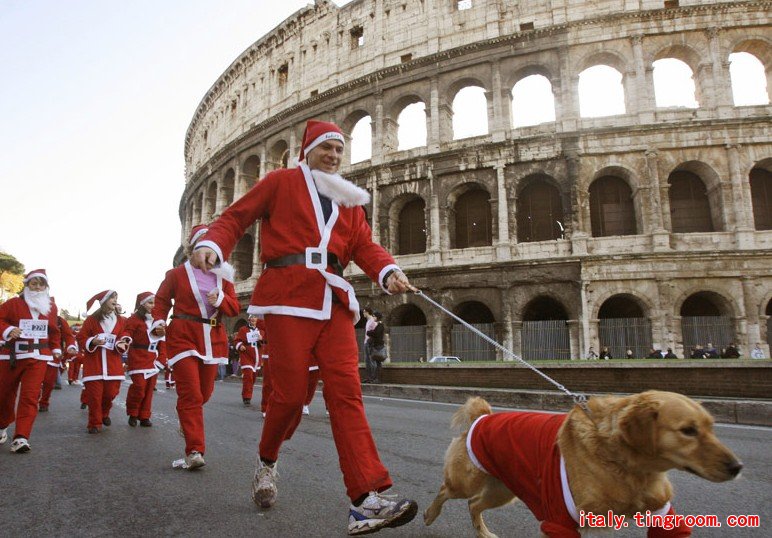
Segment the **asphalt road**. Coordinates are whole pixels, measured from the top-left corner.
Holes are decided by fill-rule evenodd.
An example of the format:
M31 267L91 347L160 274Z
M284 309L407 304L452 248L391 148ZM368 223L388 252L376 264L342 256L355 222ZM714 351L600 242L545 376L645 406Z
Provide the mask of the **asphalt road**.
M251 536L322 537L346 535L348 506L327 419L319 392L293 439L284 445L280 461L279 501L271 510L260 512L252 503L249 495L256 446L262 422L258 407L245 408L241 403L239 383L219 382L206 409L207 439L206 467L194 472L173 469L170 462L183 455L184 444L177 432L174 392L159 388L154 401L154 428L130 428L125 421L125 384L112 411L113 425L100 435L86 434L86 411L79 410L79 386L66 386L53 393L50 413L38 415L31 439L32 452L22 455L10 454L7 442L0 450L0 536ZM380 536L463 537L474 535L464 500L449 501L439 519L430 527L424 527L420 513L431 502L441 482L443 454L450 439L449 421L455 405L373 398L366 398L366 407L382 459L390 470L395 484L394 492L415 498L419 503L419 516L409 525L380 532ZM761 516L760 529L695 529L695 536L771 536L772 428L718 426L719 435L747 465L739 480L715 485L682 472L669 473L676 488L675 507L680 514L716 514L723 523L729 514L752 514ZM538 536L538 523L523 505L517 504L486 512L488 526L501 537ZM642 529L626 530L619 536L644 536Z

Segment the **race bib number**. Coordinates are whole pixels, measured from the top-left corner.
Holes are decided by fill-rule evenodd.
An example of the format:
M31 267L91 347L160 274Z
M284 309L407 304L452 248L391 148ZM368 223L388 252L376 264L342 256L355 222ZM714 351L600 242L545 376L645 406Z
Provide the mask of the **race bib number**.
M19 328L22 330L21 338L28 339L48 339L48 320L43 320L21 319Z
M259 331L255 330L256 331L251 331L247 333L247 342L250 344L256 344L258 343L260 339L260 335Z
M105 340L104 347L109 350L114 350L117 338L115 334L109 333L102 333L98 335Z

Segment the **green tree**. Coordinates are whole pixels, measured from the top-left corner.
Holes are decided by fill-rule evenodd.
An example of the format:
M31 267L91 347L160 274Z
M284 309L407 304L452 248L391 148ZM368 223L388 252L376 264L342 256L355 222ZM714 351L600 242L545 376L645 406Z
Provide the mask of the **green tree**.
M25 266L13 256L7 253L0 251L0 303L4 302L7 298L21 291L23 287L23 277L25 270Z

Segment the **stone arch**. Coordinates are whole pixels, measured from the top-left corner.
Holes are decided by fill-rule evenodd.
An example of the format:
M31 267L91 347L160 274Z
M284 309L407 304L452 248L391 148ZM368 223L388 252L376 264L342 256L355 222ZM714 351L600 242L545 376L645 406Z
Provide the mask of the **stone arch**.
M692 108L698 108L703 101L702 97L704 93L702 87L705 81L696 75L701 71L696 71L690 65L679 58L669 57L657 60L652 64L653 70L652 74L654 86L655 104L657 108L679 107Z
M287 168L289 161L289 147L286 141L282 139L279 139L272 144L268 153L266 164L273 170L280 168Z
M772 42L767 38L760 36L754 36L750 39L744 35L735 42L730 45L729 49L731 53L744 52L748 53L754 56L764 65L765 69L768 73L772 70Z
M254 238L251 234L247 233L242 236L231 254L230 259L235 271L237 281L241 281L246 280L252 276L253 270L253 258L255 249Z
M459 91L467 87L480 87L487 92L490 91L490 83L482 80L480 77L472 76L467 76L457 79L455 79L449 83L445 91L448 102L452 102L457 95Z
M387 115L395 121L401 112L408 106L419 102L425 104L431 102L419 92L411 92L402 95L396 98L388 105L383 108L388 111Z
M569 329L568 324L569 316L568 311L562 301L551 294L539 294L528 301L522 311L522 332L521 337L523 358L527 360L546 359L570 359L571 355Z
M579 110L581 118L605 117L626 114L629 108L627 101L628 97L625 85L625 71L621 71L617 67L603 63L597 63L579 72L577 91L579 99ZM598 77L609 78L615 78L606 82L611 85L600 87L595 81Z
M217 201L218 185L216 181L212 181L207 188L204 203L203 221L207 223L211 222L217 210Z
M390 244L397 255L414 254L426 251L427 241L427 223L426 202L423 197L416 193L406 193L396 197L388 209L389 221Z
M228 168L224 175L221 188L222 197L223 205L222 203L223 208L228 206L233 203L235 191L235 172L233 168Z
M517 242L528 242L564 239L565 219L562 196L559 183L552 177L546 174L531 174L518 182L515 202L517 223Z
M568 320L569 316L568 311L561 300L549 294L539 294L529 300L523 308L522 315L522 321Z
M589 195L591 229L593 237L632 235L638 233L637 227L636 210L633 195L633 190L629 182L630 174L618 167L606 167L597 174L588 189Z
M577 72L580 73L591 67L598 65L606 65L615 69L624 75L627 72L631 70L632 60L625 57L618 53L606 50L594 51L588 53L575 64L578 66Z
M663 59L672 58L680 60L689 66L693 73L697 73L701 63L703 55L692 47L681 43L676 43L665 46L657 50L651 55L650 62L652 64L656 61Z
M256 155L251 155L243 162L241 169L241 183L242 181L240 192L245 193L253 187L259 178L260 172L260 157Z
M462 325L454 320L451 330L451 349L453 354L460 357L464 361L492 361L496 359L496 351L494 347ZM491 309L483 302L476 300L466 300L457 303L453 309L454 313L459 317L491 338L496 339L495 322L495 317Z
M467 248L477 246L487 246L492 245L492 212L490 191L482 184L475 182L468 182L456 187L448 196L448 230L451 241L451 248Z
M389 333L390 357L392 362L414 362L428 359L427 354L428 345L427 334L427 316L421 307L413 303L406 303L398 306L389 313L387 325Z
M477 136L483 136L489 134L489 94L485 86L480 83L475 83L476 79L466 78L459 82L460 87L452 93L451 105L453 138L455 140Z
M598 352L608 351L612 358L641 358L649 356L653 352L651 323L647 315L651 305L633 293L627 292L610 292L605 300L598 300L597 307L598 331ZM628 350L632 351L632 356L628 357Z
M530 76L537 75L543 76L552 82L555 77L555 70L542 63L536 63L523 66L502 77L502 86L511 88L522 80Z
M754 165L749 174L749 179L754 220L754 226L756 230L768 230L772 229L772 158L760 161Z
M350 113L342 123L341 127L347 140L344 151L345 152L344 161L354 164L371 159L373 152L373 131L375 126L372 115L364 109L357 109ZM369 118L369 125L363 121Z
M713 168L701 161L689 161L677 165L668 176L671 219L671 225L673 233L684 233L720 231L724 228L722 211L723 205L721 198L720 178ZM704 189L700 191L700 183Z
M391 110L392 110L390 117L393 118L396 125L396 134L395 138L398 152L424 146L428 143L428 114L427 105L428 101L420 97L416 94L410 94L404 96L396 101ZM408 108L419 104L424 107L415 109L412 112L407 110ZM423 121L420 121L420 112L423 111Z
M368 116L372 117L372 114L364 108L357 108L349 113L345 118L340 124L341 130L346 134L350 136L352 131L354 127L359 121Z
M705 346L707 352L708 344L712 344L719 352L730 343L736 340L736 331L734 325L734 318L738 310L731 299L725 296L722 292L701 287L684 294L677 303L680 318L684 351L685 357L701 355L700 346Z

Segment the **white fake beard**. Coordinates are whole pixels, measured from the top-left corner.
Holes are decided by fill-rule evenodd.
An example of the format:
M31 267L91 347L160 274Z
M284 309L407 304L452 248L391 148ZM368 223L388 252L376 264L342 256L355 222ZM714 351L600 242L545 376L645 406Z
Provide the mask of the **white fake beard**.
M223 262L219 266L211 268L211 272L229 282L233 283L235 278L235 269L232 265L227 262Z
M370 200L370 194L365 190L357 186L352 182L345 179L339 174L329 174L319 170L311 170L311 174L315 181L318 192L345 207L352 207L366 205Z
M51 309L51 301L48 289L40 291L33 291L26 287L23 289L25 301L32 311L34 310L47 317Z

